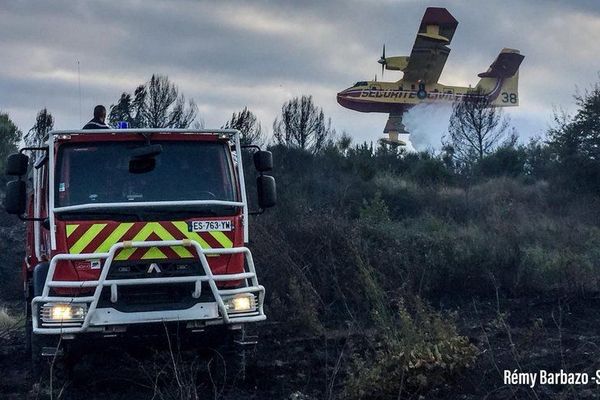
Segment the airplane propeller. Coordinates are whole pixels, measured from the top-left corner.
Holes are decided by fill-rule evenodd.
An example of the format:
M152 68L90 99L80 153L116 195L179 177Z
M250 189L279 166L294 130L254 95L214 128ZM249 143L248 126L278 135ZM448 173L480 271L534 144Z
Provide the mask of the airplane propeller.
M378 61L382 66L382 72L381 74L383 79L384 69L387 62L385 56L385 44L383 44L383 46L382 55Z

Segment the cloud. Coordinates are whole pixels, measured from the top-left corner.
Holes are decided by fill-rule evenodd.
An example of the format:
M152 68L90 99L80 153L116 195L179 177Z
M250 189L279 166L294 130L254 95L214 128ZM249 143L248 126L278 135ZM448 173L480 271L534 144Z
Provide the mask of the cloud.
M370 1L364 0L219 2L187 0L135 0L75 2L68 0L55 0L51 2L3 2L0 6L0 41L3 61L0 65L0 109L7 111L24 131L33 124L37 110L46 106L55 115L57 128L74 128L80 126L77 61L81 62L82 120L87 120L91 108L98 103L115 103L122 91L131 91L154 73L167 74L189 98L194 98L208 127L222 125L232 113L246 106L256 111L264 127L270 127L283 102L295 95L310 94L332 119L337 130L349 133L357 142L378 140L387 119L384 114L363 114L341 108L336 102L335 94L358 80L369 79L380 72L377 60L384 41L389 55L409 54L425 6L419 1ZM447 7L460 22L452 44L452 50L441 79L442 83L464 85L477 83L476 74L486 69L502 47L519 48L526 56L520 77L521 107L506 110L524 137L542 134L551 119L553 106L572 110L572 94L577 86L585 88L598 79L596 57L600 52L600 6L597 1L487 1L460 3L443 0L438 5ZM416 108L406 117L417 147L437 146L447 122L447 111L434 111L435 118L423 118L432 112ZM400 79L401 74L387 71L386 80Z

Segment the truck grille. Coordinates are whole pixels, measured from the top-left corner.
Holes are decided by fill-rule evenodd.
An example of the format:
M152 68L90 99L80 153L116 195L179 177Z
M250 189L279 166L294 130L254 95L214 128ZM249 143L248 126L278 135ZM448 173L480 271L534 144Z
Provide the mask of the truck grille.
M105 287L100 295L99 307L111 307L123 312L158 311L166 310L187 309L200 302L214 301L214 297L207 283L202 283L202 293L199 299L192 298L195 283L173 283L169 284L118 286L118 300L114 304L110 299L110 287ZM171 262L156 262L148 261L142 262L138 261L131 262L115 262L111 267L107 279L130 279L176 277L185 276L204 275L203 271L197 260Z
M183 276L204 275L204 271L197 260L191 260L189 261L183 260L175 262L170 261L166 262L153 261L141 262L137 261L128 262L126 261L114 262L111 266L111 268L108 274L108 279L133 279L159 277L170 277Z

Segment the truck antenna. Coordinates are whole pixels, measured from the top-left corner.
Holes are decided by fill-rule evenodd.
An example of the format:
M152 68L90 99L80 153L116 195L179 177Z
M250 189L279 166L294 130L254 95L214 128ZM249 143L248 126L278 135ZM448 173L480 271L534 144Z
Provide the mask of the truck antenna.
M83 124L82 123L82 107L81 88L80 69L80 62L81 61L77 60L78 81L78 85L79 103L79 125Z

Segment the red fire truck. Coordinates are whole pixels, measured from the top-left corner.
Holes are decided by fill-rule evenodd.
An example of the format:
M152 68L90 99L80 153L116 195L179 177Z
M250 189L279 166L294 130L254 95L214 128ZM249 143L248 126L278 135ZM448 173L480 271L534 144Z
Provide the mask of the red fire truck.
M251 252L248 248L248 205L239 132L235 130L141 129L52 131L45 146L25 149L8 157L5 173L16 178L7 184L5 210L27 221L26 255L23 266L24 287L28 308L28 335L34 361L44 360L44 356L61 355L69 345L83 338L124 336L149 332L152 327L174 325L186 331L207 331L216 327L232 332L243 332L244 324L265 320L263 305L265 289L259 284ZM272 153L255 148L253 159L257 171L258 213L276 203L275 179L265 173L272 170Z

